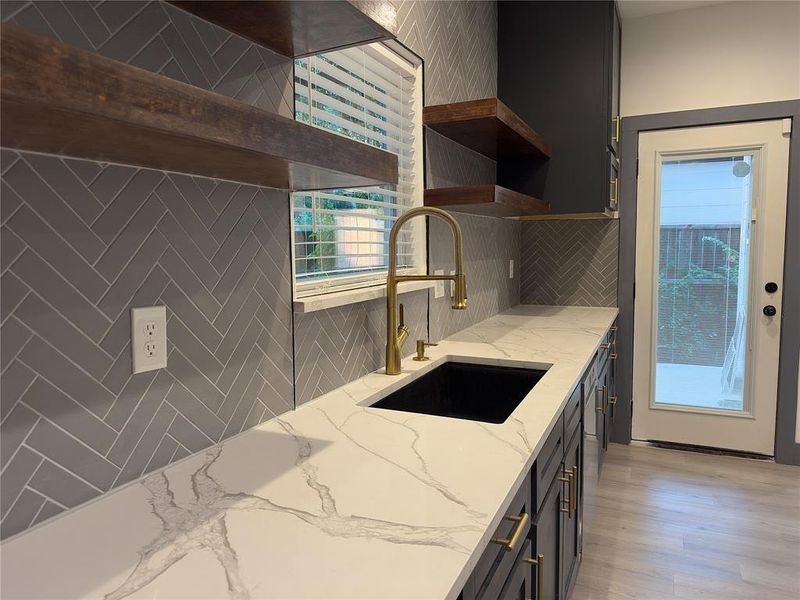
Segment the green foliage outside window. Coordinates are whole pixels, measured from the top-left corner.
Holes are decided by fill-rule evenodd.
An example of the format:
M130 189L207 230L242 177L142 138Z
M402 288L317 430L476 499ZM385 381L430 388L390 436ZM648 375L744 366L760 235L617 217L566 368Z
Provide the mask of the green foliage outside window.
M713 235L703 235L695 238L694 243L701 245L705 244L717 250L710 265L700 266L691 262L687 265L677 266L673 258L677 253L662 250L662 258L659 271L658 294L657 362L722 366L727 346L735 326L737 315L737 299L739 272L739 251L728 243ZM735 238L738 242L738 229L734 229Z

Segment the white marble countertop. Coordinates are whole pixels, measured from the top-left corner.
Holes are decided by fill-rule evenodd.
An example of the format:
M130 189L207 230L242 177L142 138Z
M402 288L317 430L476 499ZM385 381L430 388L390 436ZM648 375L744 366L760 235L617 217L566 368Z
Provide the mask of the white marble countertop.
M404 374L394 378L376 372L214 447L134 483L1 544L2 597L7 600L19 598L238 598L437 599L457 596L536 455L618 311L612 308L518 306L448 338L430 351L431 362L404 361ZM481 363L536 367L553 365L504 424L492 424L368 408L369 404L444 361L461 358Z

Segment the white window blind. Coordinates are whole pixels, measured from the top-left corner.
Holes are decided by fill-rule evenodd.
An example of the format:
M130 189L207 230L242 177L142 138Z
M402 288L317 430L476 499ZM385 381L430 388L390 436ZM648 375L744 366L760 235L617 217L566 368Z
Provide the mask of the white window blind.
M423 185L422 166L421 83L417 74L418 68L381 44L371 44L295 60L295 119L399 155L399 183L395 185L294 193L292 198L295 260L295 279L297 296L302 296L380 283L385 277L388 260L388 238L393 222L408 208L422 204ZM405 226L398 240L398 266L401 270L417 272L425 265L425 233L423 219L416 219Z

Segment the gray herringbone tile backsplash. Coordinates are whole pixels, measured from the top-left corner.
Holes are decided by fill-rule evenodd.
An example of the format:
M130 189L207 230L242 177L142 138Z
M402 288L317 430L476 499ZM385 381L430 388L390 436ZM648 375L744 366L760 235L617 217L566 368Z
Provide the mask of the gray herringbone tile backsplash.
M520 303L520 276L519 272L521 233L521 223L517 221L453 213L462 228L464 240L464 254L467 282L468 310L452 310L449 294L437 300L431 292L430 329L432 339L439 340ZM448 274L453 267L452 235L448 226L436 219L431 219L429 224L430 240L429 258L431 270L442 269ZM509 278L509 259L514 260L514 278Z
M142 169L3 150L2 160L2 277L0 281L2 361L0 412L2 527L4 537L293 407L290 261L286 194L275 190ZM129 308L163 303L168 309L168 369L131 376Z
M3 150L2 161L2 278L0 282L1 358L0 536L7 536L293 407L288 198L284 192L163 172ZM2 1L2 19L41 34L288 116L292 116L292 62L161 2L18 2ZM169 367L164 372L130 375L129 308L163 303L168 307Z
M292 330L289 202L285 192L165 172L3 150L0 252L0 387L0 537L8 536L282 412L375 369L383 363L385 317L383 300L297 316ZM159 1L2 1L2 18L24 28L287 116L293 116L292 62ZM426 60L426 102L434 104L496 95L496 7L494 2L421 2L398 0L400 39ZM464 232L470 308L465 312L450 311L448 299L435 299L425 291L402 295L413 338L442 337L517 303L520 279L507 280L509 257L520 266L521 224L459 214ZM163 371L130 375L129 308L164 303L168 309L169 367ZM428 186L436 187L494 182L495 163L434 134L428 136ZM451 232L435 222L429 236L432 268L450 268Z
M425 59L425 92L427 105L496 96L496 2L422 2L399 0L397 4L399 30L397 38ZM376 300L367 303L296 316L296 350L295 357L297 404L303 403L383 365L385 346L385 301ZM518 224L460 214L457 218L467 230L465 237L470 305L468 311L452 311L445 308L445 299L430 299L431 305L428 312L428 295L424 292L403 295L401 299L406 305L406 321L412 328L411 340L428 337L424 316L427 312L431 337L457 331L492 314L493 307L508 307L518 302L517 279L512 282L513 291L509 293L505 282L497 299L492 288L498 277L482 278L490 273L489 249L501 250L507 278L507 254L519 251ZM426 186L441 187L495 182L496 163L431 131L426 131ZM451 232L435 223L431 229L429 251L433 269L439 256L442 268L450 268ZM507 239L510 230L518 233ZM413 351L410 342L406 350Z
M533 221L522 222L521 279L520 302L528 304L594 306L617 306L618 232L619 220L597 219L590 220Z

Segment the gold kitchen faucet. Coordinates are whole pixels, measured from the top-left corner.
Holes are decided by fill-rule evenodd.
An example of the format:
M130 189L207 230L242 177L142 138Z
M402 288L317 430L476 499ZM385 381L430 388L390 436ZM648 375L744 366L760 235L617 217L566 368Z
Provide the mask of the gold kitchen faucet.
M402 372L401 355L402 347L410 332L404 323L403 307L401 303L398 312L397 293L397 283L409 281L450 281L454 282L453 303L452 308L459 310L466 309L466 279L463 269L463 252L462 235L459 223L448 213L435 207L417 207L409 210L399 217L392 228L389 238L389 259L387 279L387 332L386 355L386 375L397 375ZM397 255L396 244L399 231L406 222L415 217L428 215L438 217L450 225L453 233L455 269L454 275L397 275L396 271Z

